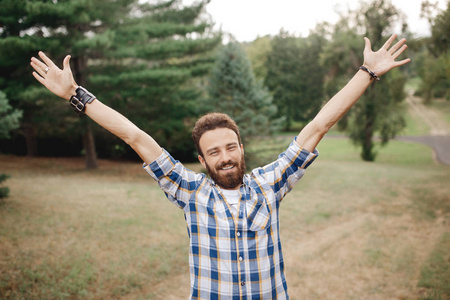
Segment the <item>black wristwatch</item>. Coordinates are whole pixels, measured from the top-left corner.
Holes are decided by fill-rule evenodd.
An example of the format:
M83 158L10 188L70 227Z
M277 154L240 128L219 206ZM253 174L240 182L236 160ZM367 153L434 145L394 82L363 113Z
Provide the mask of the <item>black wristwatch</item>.
M74 108L75 112L79 115L83 114L85 109L86 104L88 104L92 102L92 101L97 98L91 93L81 86L79 86L76 90L76 95L72 95L69 101L70 103Z

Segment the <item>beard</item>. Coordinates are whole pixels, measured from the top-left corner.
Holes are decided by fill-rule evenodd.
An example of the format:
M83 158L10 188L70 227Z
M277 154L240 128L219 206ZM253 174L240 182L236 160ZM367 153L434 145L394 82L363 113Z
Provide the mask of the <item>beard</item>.
M240 162L229 161L219 165L215 168L210 166L205 162L208 173L213 181L222 188L227 189L234 189L242 183L246 168L244 157L242 154ZM219 174L220 170L224 167L230 165L234 165L234 171L227 174Z

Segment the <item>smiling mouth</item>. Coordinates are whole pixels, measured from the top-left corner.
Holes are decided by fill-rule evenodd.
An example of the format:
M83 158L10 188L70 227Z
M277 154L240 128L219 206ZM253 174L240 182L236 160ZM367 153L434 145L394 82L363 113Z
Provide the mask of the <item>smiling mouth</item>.
M224 167L221 168L219 169L225 171L233 169L235 166L236 165L231 165Z

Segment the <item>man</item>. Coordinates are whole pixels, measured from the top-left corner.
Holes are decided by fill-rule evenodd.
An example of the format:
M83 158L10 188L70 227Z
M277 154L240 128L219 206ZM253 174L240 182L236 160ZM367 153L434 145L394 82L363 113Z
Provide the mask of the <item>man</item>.
M73 78L69 64L70 56L65 57L62 71L43 53L39 52L40 60L32 57L31 62L34 77L56 95L70 101L77 111L85 113L100 125L122 139L136 151L144 162L144 169L156 180L170 201L184 210L190 241L189 261L191 278L190 299L288 299L282 252L279 236L278 210L281 200L289 192L318 154L316 147L325 134L350 108L373 81L393 68L406 64L411 60L394 61L407 49L404 38L391 47L396 38L393 34L379 51L372 53L370 41L365 37L364 64L347 85L326 104L314 119L298 135L284 153L274 162L245 175L244 150L237 125L227 115L216 113L208 114L197 121L192 136L199 154L198 159L207 169L211 179L202 174L190 171L159 146L155 140L117 112L103 104L83 88L78 87Z

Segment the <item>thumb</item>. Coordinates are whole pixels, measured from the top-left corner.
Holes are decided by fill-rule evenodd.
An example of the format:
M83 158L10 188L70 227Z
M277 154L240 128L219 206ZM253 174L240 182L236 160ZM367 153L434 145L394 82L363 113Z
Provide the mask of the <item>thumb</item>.
M63 70L69 69L70 71L70 60L71 56L69 55L68 55L64 58L63 65Z
M364 37L365 44L365 48L364 51L371 51L371 44L370 40L366 37Z

